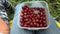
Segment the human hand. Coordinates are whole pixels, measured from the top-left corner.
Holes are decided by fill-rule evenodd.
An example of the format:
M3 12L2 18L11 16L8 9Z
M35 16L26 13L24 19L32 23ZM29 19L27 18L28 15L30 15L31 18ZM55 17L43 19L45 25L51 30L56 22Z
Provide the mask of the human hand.
M9 34L9 29L6 23L0 18L0 33L5 34Z

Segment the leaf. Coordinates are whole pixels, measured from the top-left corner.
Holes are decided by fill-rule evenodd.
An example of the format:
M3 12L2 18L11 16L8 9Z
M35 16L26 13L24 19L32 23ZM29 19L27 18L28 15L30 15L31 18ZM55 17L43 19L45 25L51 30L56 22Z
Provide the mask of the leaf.
M56 24L59 29L60 27L60 23L57 21L55 21Z

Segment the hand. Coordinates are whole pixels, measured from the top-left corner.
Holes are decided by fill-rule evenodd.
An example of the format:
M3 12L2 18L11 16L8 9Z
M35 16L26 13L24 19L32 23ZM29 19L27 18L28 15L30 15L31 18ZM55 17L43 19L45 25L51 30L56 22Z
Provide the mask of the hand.
M5 34L9 34L9 29L6 23L0 18L0 33Z

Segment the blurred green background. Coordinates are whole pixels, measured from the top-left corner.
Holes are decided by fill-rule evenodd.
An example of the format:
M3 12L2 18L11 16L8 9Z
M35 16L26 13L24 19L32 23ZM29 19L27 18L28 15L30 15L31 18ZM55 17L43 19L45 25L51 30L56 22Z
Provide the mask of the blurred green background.
M47 2L49 6L50 14L54 17L60 16L60 0L38 0L41 1L46 1ZM22 2L29 1L36 1L34 0L9 0L9 1L12 5L13 6L15 7L17 4ZM11 12L11 13L8 11L7 10L8 16L10 19L11 21L13 18L14 12ZM60 17L57 18L60 19Z

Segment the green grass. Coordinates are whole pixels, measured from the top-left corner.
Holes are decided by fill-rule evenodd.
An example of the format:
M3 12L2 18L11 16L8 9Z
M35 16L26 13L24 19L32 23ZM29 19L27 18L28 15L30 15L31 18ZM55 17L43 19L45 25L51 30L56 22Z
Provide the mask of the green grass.
M55 17L60 16L60 0L52 0L54 1L50 0L39 0L42 1L46 1L47 2L49 6L50 14L54 17ZM26 1L35 1L33 0L9 0L14 7L19 3ZM9 15L12 15L10 16L8 17L11 19L14 17L12 16L14 13ZM60 18L60 17L57 17L59 18Z

